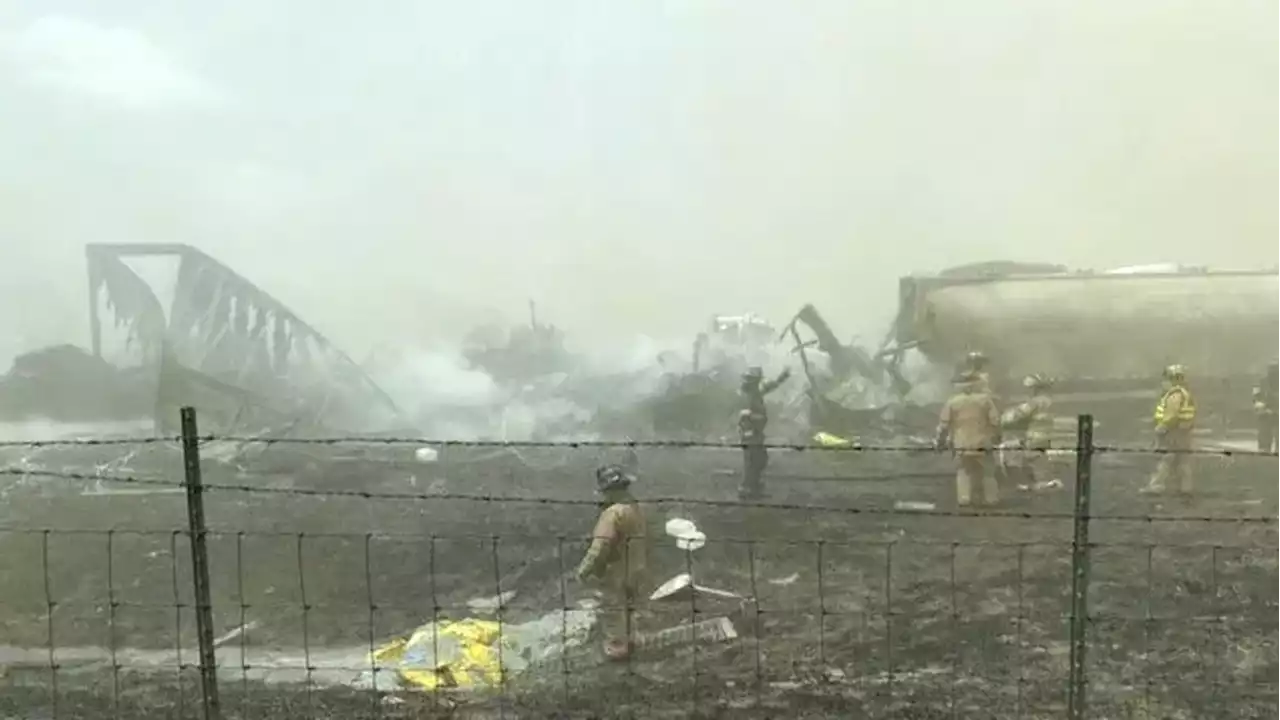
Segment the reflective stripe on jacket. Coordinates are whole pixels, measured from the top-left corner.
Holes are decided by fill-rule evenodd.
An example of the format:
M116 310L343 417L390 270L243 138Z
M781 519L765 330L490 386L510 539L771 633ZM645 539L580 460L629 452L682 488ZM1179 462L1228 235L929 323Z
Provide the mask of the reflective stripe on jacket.
M1023 432L1028 442L1041 443L1050 438L1054 431L1054 417L1052 413L1052 399L1045 394L1037 394L1007 412L1001 423L1008 429Z
M1175 386L1164 393L1156 407L1153 418L1158 427L1170 427L1174 426L1189 427L1195 419L1196 413L1196 407L1190 393L1185 387ZM1169 408L1172 402L1173 408L1172 412Z

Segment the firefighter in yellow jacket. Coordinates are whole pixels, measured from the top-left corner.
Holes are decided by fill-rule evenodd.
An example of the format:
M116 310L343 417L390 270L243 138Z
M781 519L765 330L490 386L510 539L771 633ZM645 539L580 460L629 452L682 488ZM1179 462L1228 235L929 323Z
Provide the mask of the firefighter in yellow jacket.
M1160 493L1165 491L1171 481L1176 481L1178 492L1190 493L1192 489L1191 458L1189 454L1192 449L1192 434L1196 413L1196 406L1193 397L1187 387L1185 369L1180 365L1171 365L1164 370L1164 392L1155 409L1153 417L1158 448L1161 452L1156 470L1143 492Z
M999 442L1000 428L1000 416L981 376L971 371L961 375L956 382L957 391L942 408L936 433L935 444L937 448L951 447L955 454L957 465L956 483L957 503L961 507L970 505L973 482L979 480L984 501L991 506L999 502L998 485L992 468L987 468L985 460Z
M600 623L605 636L604 649L606 657L612 660L626 660L634 647L635 628L633 619L637 604L642 600L647 576L647 531L645 515L629 489L633 479L621 466L607 465L596 471L597 491L603 500L603 509L594 528L592 542L575 573L580 581L598 580L602 593Z

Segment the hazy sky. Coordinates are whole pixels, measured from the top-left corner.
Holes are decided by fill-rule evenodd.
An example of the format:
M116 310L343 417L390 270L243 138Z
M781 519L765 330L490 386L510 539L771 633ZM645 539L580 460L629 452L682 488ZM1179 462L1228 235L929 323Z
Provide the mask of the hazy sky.
M93 241L187 242L206 250L276 295L358 357L375 344L455 336L491 307L519 319L527 297L579 339L635 333L688 337L713 313L752 310L782 322L805 301L817 302L843 333L879 333L894 308L897 276L982 259L1022 259L1092 266L1168 261L1252 266L1277 264L1278 7L1274 0L986 0L982 2L819 0L791 3L750 0L514 0L335 2L12 0L0 4L0 283L1 355L61 340L86 342L83 244Z

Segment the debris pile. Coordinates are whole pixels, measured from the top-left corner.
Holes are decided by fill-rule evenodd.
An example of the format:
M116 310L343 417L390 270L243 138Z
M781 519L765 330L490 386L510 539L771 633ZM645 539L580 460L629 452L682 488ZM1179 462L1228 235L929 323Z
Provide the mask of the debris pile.
M11 369L0 380L0 418L13 421L38 418L62 422L95 422L144 418L153 414L156 378L143 372L122 370L83 349L70 345L58 345L27 353L16 358Z

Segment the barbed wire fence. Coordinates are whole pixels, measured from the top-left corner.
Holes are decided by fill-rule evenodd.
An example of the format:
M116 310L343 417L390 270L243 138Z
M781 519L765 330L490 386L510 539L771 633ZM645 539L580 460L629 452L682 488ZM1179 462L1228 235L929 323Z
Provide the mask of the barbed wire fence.
M200 456L214 445L490 448L496 443L442 443L410 438L265 439L198 435L193 411L184 411L183 437L77 441L77 445L183 445L182 477L18 466L0 469L0 475L118 486L133 523L145 518L153 527L125 527L95 510L97 527L55 527L65 505L52 501L0 525L6 586L14 588L1 660L11 688L0 710L22 717L291 717L395 717L457 712L459 702L501 716L661 717L732 710L736 716L774 716L800 708L843 716L896 717L909 709L939 717L1264 717L1276 709L1276 518L1265 500L1202 480L1198 495L1241 495L1239 502L1202 504L1173 498L1134 512L1128 488L1095 483L1098 455L1148 457L1158 450L1094 446L1090 419L1082 417L1069 507L949 509L942 504L757 502L654 491L642 495L643 504L671 517L697 516L706 544L694 552L656 538L652 563L660 580L675 575L675 591L634 608L640 651L620 666L602 663L592 620L614 610L569 577L589 540L596 499L435 487L384 490L349 476L341 487L272 485L220 471L206 479ZM725 450L732 443L507 443L519 448ZM1230 465L1245 463L1274 480L1275 455L1217 449L1195 453ZM937 458L932 447L852 447L823 454L895 453ZM375 503L395 510L364 516L365 530L348 531L345 521ZM275 527L299 515L315 522L304 528ZM9 447L60 447L62 443L3 443ZM206 519L206 502L215 502L215 523ZM777 449L820 452L806 445L786 445Z

